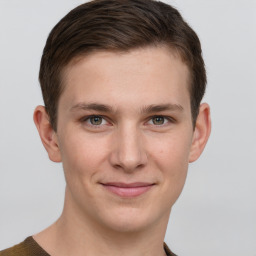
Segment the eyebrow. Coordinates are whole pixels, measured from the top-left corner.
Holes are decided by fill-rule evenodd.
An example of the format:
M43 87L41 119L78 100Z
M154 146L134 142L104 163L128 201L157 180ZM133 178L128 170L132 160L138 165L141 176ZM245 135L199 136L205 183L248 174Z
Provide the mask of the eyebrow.
M177 104L151 104L153 105L143 106L141 109L141 113L146 114L155 113L153 112L172 111L183 111L184 108L181 105ZM91 110L108 113L112 113L116 112L112 106L103 104L95 103L88 103L90 104L83 103L79 103L71 107L70 111L83 110Z
M103 104L95 103L88 103L90 104L83 103L79 103L71 107L71 110L72 112L76 110L93 110L103 112L115 112L113 108L111 106Z
M142 108L141 112L144 113L149 113L165 111L183 111L184 108L181 105L177 104L163 104L157 105L151 104L153 105L146 106Z

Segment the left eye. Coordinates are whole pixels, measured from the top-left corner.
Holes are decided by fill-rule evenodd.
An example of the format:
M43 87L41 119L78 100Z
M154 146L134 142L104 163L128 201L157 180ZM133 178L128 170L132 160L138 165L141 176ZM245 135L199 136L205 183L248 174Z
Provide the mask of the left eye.
M168 122L167 118L166 118L162 116L156 116L152 118L149 123L155 125L162 125Z

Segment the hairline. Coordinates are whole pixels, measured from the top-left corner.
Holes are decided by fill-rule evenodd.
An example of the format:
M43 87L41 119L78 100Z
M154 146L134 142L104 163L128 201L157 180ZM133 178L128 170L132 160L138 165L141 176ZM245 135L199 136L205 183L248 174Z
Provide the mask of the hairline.
M66 86L66 82L69 68L77 64L85 58L101 52L103 53L106 52L120 54L127 54L136 50L142 49L153 48L161 48L165 49L172 55L177 58L186 66L188 70L187 85L189 96L193 126L194 128L194 123L193 110L191 105L192 101L192 91L193 75L192 68L189 64L189 62L186 57L182 55L181 51L176 47L167 42L151 43L126 49L99 48L96 48L82 51L69 59L66 64L59 67L58 77L59 81L59 86L60 91L58 99L56 103L55 120L55 127L53 127L57 132L58 114L60 98L64 91Z

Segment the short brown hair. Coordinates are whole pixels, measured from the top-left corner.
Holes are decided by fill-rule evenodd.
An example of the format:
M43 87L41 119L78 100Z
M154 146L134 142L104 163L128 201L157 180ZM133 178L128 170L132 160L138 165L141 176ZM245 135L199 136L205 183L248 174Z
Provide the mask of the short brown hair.
M52 127L56 132L57 128L57 114L58 102L63 89L61 71L75 58L98 50L121 51L126 51L141 47L152 46L165 45L176 51L189 68L190 72L190 82L189 86L193 126L195 124L199 109L200 103L205 92L206 82L206 74L204 62L202 56L201 46L197 35L183 19L179 12L171 6L159 1L149 0L95 0L79 6L72 10L56 24L50 33L45 46L42 57L40 67L39 78L46 110L49 116Z

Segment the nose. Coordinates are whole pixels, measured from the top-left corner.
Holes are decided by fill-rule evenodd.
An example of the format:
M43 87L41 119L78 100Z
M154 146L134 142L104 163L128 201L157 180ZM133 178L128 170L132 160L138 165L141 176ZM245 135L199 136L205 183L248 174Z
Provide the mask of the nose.
M145 150L142 136L139 130L135 127L128 126L122 129L119 129L113 138L113 146L110 158L111 165L118 169L121 169L126 172L132 172L139 169L143 168L148 162L148 158Z

